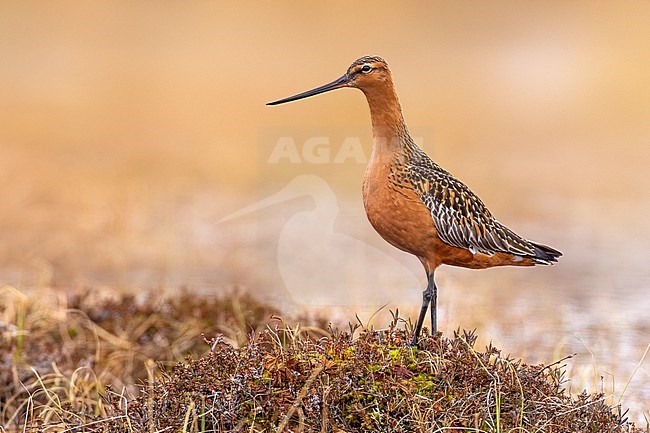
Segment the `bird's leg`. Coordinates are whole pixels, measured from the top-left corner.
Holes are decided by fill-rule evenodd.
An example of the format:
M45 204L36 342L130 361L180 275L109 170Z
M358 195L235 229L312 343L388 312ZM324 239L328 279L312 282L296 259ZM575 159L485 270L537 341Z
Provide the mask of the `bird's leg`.
M428 286L427 288L430 292L430 306L431 328L431 335L435 336L437 332L437 288L435 284L433 272L428 277Z
M431 315L432 321L432 331L435 335L434 329L436 328L435 321L435 308L436 288L433 279L433 272L428 277L428 283L427 287L423 292L423 299L419 316L415 329L411 345L413 346L417 345L418 340L427 310L432 300L433 300Z

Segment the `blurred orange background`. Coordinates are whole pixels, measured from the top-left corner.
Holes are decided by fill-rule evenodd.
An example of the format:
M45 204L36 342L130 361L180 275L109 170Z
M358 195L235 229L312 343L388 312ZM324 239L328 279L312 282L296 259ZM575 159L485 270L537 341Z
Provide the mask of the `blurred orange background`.
M44 286L112 286L124 290L162 288L173 290L183 286L213 294L236 286L282 302L287 310L307 305L286 294L276 260L283 228L296 212L312 209L314 204L295 195L285 205L279 203L223 223L221 219L282 189L294 174L315 174L326 179L335 192L339 210L334 229L387 255L401 266L376 293L378 298L360 306L353 302L334 305L365 312L367 317L385 301L414 316L425 278L417 260L390 248L371 229L361 210L363 164L265 167L269 139L327 132L344 138L348 130L358 134L367 153L370 147L369 111L361 93L347 89L281 107L268 107L264 103L324 84L340 76L352 60L366 54L382 55L391 65L407 123L426 132L424 149L482 197L497 217L523 235L550 244L566 254L555 268L499 269L478 273L452 268L439 273L442 331L479 326L479 332L533 362L576 351L597 353L592 370L614 372L619 384L630 378L649 341L650 236L650 2L345 2L306 5L302 2L3 2L0 5L0 282L27 290ZM638 417L648 406L640 389L650 389L650 374L647 360L632 379L639 400L630 402ZM583 360L588 372L583 383L598 387L600 373L592 374L589 354ZM307 297L323 293L317 282L304 288ZM308 251L304 243L295 243L296 257ZM416 280L416 286L405 287L400 275ZM355 270L360 275L373 272L373 268Z

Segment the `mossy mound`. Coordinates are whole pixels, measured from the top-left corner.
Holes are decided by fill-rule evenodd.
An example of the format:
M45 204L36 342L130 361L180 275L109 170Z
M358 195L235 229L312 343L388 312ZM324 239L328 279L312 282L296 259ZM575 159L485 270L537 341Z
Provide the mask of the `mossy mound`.
M317 339L305 338L287 329L264 331L239 350L221 341L215 341L211 355L178 364L162 381L148 388L139 398L129 403L114 401L115 410L124 417L112 419L104 428L109 431L268 432L430 432L452 430L471 432L616 432L631 431L600 395L583 394L574 399L563 390L561 368L556 366L527 365L502 355L499 350L491 346L481 351L475 349L476 335L464 331L450 339L440 336L424 338L418 348L410 347L408 332L392 327L383 331L364 331L355 340L345 333Z

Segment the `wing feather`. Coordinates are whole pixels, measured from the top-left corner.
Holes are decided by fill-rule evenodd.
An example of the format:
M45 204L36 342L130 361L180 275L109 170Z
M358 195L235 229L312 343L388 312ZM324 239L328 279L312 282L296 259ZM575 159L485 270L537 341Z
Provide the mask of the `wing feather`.
M535 258L539 254L535 244L519 236L496 220L481 200L465 185L435 163L422 152L414 159L410 161L404 171L410 174L410 180L420 195L421 201L426 205L430 212L440 239L450 245L489 255L501 252L509 253L518 256Z

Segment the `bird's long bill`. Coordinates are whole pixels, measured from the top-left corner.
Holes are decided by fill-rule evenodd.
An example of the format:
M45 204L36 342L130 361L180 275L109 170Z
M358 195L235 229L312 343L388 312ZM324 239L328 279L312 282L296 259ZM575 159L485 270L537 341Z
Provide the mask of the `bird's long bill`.
M347 75L343 75L343 76L332 82L308 91L292 96L279 100L267 103L266 105L276 105L301 99L305 98L333 90L348 86L348 79Z

